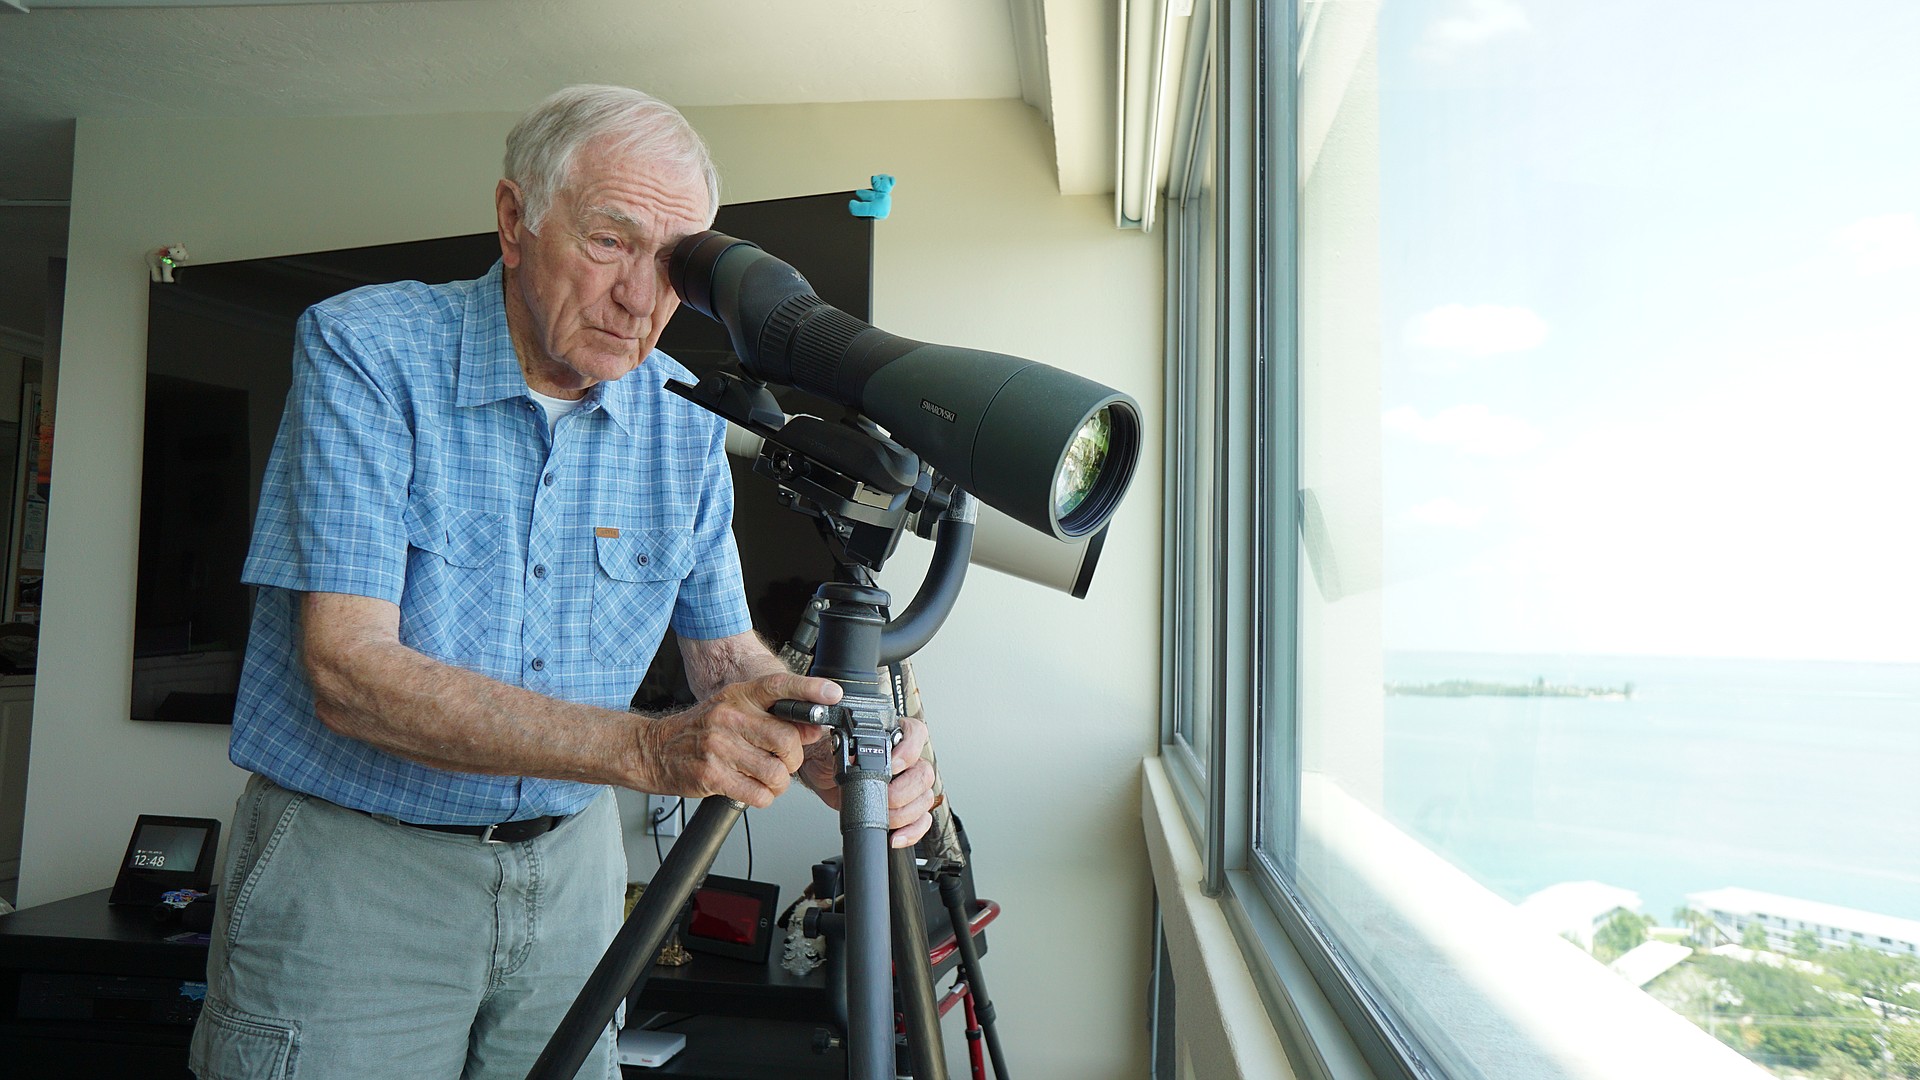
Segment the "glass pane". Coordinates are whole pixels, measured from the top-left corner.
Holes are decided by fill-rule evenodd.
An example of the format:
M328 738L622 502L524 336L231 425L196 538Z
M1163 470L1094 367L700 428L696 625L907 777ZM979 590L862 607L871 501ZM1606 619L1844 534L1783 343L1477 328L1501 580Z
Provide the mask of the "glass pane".
M1220 563L1215 556L1217 505L1213 495L1218 450L1216 432L1218 323L1216 283L1217 272L1214 125L1210 93L1203 93L1198 113L1193 179L1183 197L1179 214L1182 366L1192 377L1181 405L1183 475L1177 497L1190 501L1193 531L1186 539L1181 561L1187 577L1180 594L1189 599L1180 613L1178 650L1185 660L1178 668L1183 706L1178 714L1179 732L1204 772L1212 736L1215 684L1212 674L1216 649L1214 622Z
M1908 493L1920 441L1920 141L1907 134L1920 89L1920 8L1887 0L1847 5L1844 19L1775 1L1521 3L1515 0L1305 0L1298 86L1301 549L1299 775L1299 811L1271 856L1373 995L1450 1076L1920 1076L1920 568L1920 511Z

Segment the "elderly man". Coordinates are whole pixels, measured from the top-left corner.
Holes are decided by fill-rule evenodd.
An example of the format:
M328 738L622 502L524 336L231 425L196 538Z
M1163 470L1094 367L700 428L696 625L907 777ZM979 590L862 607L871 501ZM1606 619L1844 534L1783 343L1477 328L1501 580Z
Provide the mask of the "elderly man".
M662 389L686 370L653 348L677 303L665 270L673 245L712 223L718 183L704 144L675 110L635 90L575 86L537 105L511 132L495 198L502 258L484 278L440 286L405 283L356 290L313 307L298 323L293 387L267 472L246 579L260 588L229 754L253 774L237 806L192 1063L202 1080L266 1077L523 1077L617 929L626 868L611 786L768 806L798 774L833 803L833 766L819 730L786 723L765 711L777 699L838 700L834 683L789 674L751 632L730 525L732 495L720 421ZM624 708L669 623L676 632L700 704L674 716L635 715ZM933 769L919 759L926 729L909 721L889 797L895 846L911 844L928 828ZM610 1030L581 1076L617 1076Z

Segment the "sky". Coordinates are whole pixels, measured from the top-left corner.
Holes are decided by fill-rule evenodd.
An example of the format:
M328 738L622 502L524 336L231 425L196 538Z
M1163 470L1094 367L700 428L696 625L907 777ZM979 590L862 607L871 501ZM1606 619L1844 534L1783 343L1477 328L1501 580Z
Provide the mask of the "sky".
M1564 0L1388 0L1380 5L1381 334L1387 648L1920 662L1920 140L1920 4L1890 0L1810 6L1774 0L1568 3Z

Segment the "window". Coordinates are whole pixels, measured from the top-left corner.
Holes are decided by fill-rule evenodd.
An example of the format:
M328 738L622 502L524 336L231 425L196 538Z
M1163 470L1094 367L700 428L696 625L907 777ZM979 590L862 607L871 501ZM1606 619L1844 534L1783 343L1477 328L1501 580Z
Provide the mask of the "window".
M1283 1027L1303 994L1320 993L1378 1075L1471 1077L1636 1076L1650 1059L1677 1076L1873 1075L1907 1044L1884 1012L1854 1006L1868 988L1809 926L1920 918L1920 822L1909 793L1920 766L1919 504L1906 495L1920 448L1920 141L1900 134L1920 89L1920 7L1869 0L1826 18L1777 0L1646 6L1590 0L1307 0L1259 5L1219 1L1210 10L1211 63L1192 91L1188 186L1169 190L1169 545L1175 608L1193 612L1168 650L1168 745L1195 764L1210 866L1255 958L1274 953L1265 918L1312 974L1273 974ZM1786 978L1818 1016L1794 1029L1739 1004ZM1904 965L1915 950L1887 937L1877 951ZM1759 971L1761 947L1802 965ZM1249 271L1235 245L1255 236Z
M1173 735L1184 769L1196 784L1204 783L1218 705L1216 677L1217 599L1224 586L1212 525L1221 507L1214 496L1221 447L1217 436L1219 319L1216 180L1213 99L1203 78L1180 171L1170 180L1168 279L1181 291L1169 317L1169 423L1167 438L1175 487L1192 495L1182 509L1188 525L1173 531L1168 579L1176 583L1163 627L1171 651L1168 712L1175 718Z

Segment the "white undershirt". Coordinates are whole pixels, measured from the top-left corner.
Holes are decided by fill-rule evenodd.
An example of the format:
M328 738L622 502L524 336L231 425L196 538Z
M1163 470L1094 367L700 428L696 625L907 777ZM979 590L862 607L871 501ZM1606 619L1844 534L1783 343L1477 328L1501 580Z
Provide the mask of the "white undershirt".
M550 430L556 429L558 420L581 405L585 399L568 400L547 395L533 389L529 385L528 392L543 409L549 421Z

